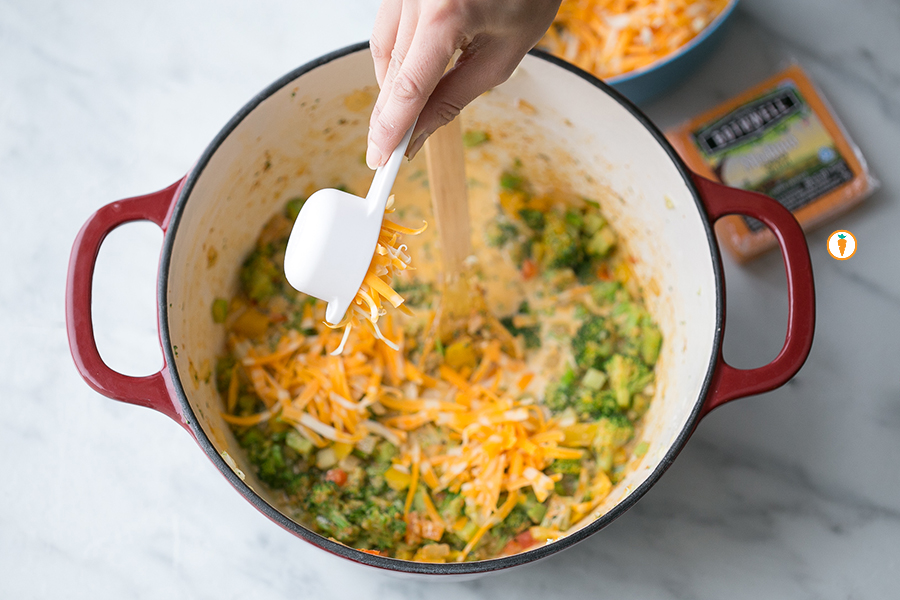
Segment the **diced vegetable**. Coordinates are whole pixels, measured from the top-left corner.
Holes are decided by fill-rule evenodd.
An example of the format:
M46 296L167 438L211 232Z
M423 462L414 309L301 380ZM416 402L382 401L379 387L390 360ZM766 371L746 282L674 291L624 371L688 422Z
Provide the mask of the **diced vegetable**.
M582 378L581 385L586 388L595 391L600 390L605 384L608 378L604 372L598 369L590 367Z
M444 355L446 364L454 369L459 370L465 367L474 368L477 364L477 357L469 339L461 341L455 342L446 347Z
M653 366L658 359L662 340L661 332L655 325L645 325L641 328L641 357L645 364Z
M649 445L646 441L642 441L636 445L634 451L634 455L637 457L643 457L646 453L649 447Z
M269 317L254 307L249 307L242 313L235 320L231 325L231 330L249 338L256 338L266 333L270 322Z
M335 442L332 447L337 461L341 461L351 453L354 445L350 444L341 442Z
M289 430L286 435L285 440L286 445L296 451L297 453L305 458L308 458L312 452L314 448L313 444L294 430Z
M410 486L411 476L395 468L389 468L384 475L384 479L391 488L398 491L407 489Z
M305 203L306 198L300 197L295 197L287 202L285 209L285 215L291 222L295 221Z
M216 298L212 304L211 310L213 321L220 324L225 322L228 312L228 301L223 298Z
M590 257L599 258L604 258L608 256L616 244L616 237L613 231L610 227L602 227L590 237L585 246L585 250Z
M324 480L332 482L339 487L343 486L347 480L347 473L343 470L339 468L334 468L329 470L325 473Z
M338 460L334 449L330 447L329 448L325 448L319 451L316 456L316 467L322 470L328 469L336 464Z
M596 423L576 423L563 428L565 437L562 443L566 446L575 447L590 447L596 438L599 425Z
M489 134L487 132L478 130L469 130L463 133L463 143L468 148L474 147L484 143L490 140Z
M500 181L500 185L503 190L514 191L519 191L523 189L525 181L523 176L517 173L510 171L506 171L501 174Z

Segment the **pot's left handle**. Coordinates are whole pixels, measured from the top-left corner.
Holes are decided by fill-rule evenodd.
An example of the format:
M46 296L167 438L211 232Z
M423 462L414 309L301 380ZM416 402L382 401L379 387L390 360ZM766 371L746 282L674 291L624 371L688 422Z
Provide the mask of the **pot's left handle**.
M785 342L778 356L768 364L754 369L738 369L726 364L720 347L712 383L701 416L730 400L770 391L784 384L796 374L804 363L811 349L815 326L815 292L810 254L802 229L791 212L775 200L762 194L729 187L693 174L693 181L712 221L731 214L743 214L758 219L768 226L778 241L782 253L787 278L788 318Z
M183 179L160 191L142 196L117 201L102 207L89 218L76 237L69 262L66 291L66 322L70 349L77 369L86 382L96 391L113 399L154 409L181 423L181 418L175 406L167 384L165 361L161 370L153 375L138 377L127 376L113 370L102 360L96 344L91 312L93 275L100 247L106 236L115 228L125 223L142 220L152 221L165 231L167 214L183 183Z

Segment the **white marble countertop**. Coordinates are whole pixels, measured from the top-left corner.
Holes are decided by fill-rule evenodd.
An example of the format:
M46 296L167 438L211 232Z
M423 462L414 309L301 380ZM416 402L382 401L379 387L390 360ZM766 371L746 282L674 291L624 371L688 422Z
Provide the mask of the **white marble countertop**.
M448 597L497 600L505 598L897 598L900 576L900 275L898 271L900 94L900 4L895 0L744 0L721 51L679 89L647 109L662 127L688 117L770 74L786 59L797 58L819 83L863 151L883 188L862 207L810 235L818 296L818 330L812 354L797 379L779 391L729 404L706 419L672 468L641 502L601 533L569 551L513 572L435 588L429 583L392 579L330 557L274 526L232 490L185 432L158 413L111 401L91 391L76 373L68 351L63 314L64 280L71 241L88 214L110 201L158 189L182 176L229 117L260 89L296 65L367 36L376 10L376 0L254 2L234 0L159 0L155 2L0 0L0 200L6 223L0 242L0 462L0 598L245 598ZM152 225L136 224L113 233L101 254L94 290L100 349L111 365L131 374L153 373L160 362L155 321L155 273L161 235ZM783 270L776 254L745 267L727 263L728 327L725 356L739 366L755 366L775 356L787 321ZM855 232L861 248L850 261L836 262L825 253L826 233L839 227Z

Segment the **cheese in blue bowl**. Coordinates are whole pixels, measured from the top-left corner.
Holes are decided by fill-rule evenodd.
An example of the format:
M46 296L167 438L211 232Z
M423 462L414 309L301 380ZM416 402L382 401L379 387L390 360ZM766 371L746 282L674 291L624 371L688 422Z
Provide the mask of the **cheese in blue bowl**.
M738 0L564 0L554 23L540 43L539 47L599 77L636 104L644 104L660 96L685 79L709 57L724 36Z

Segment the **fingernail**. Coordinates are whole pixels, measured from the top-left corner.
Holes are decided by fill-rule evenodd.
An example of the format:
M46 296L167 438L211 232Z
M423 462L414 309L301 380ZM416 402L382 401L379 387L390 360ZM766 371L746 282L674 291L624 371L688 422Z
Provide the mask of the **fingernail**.
M422 132L410 145L407 152L408 157L410 161L411 161L423 146L429 135L430 134Z
M373 170L381 166L383 156L381 151L375 143L369 140L366 156L366 162L369 168Z

